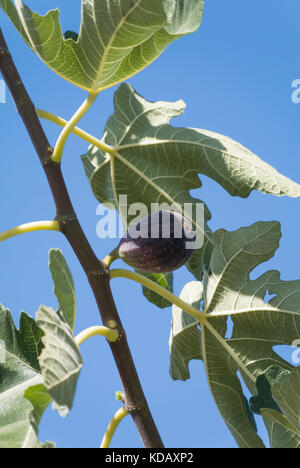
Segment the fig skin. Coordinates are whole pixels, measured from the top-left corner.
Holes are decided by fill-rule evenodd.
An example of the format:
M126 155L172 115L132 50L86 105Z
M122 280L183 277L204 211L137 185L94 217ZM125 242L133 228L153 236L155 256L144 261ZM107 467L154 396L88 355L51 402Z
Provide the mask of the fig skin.
M165 273L173 271L183 266L193 253L193 249L186 249L186 242L191 242L195 241L195 235L192 231L192 225L182 216L179 213L165 210L155 213L144 218L134 226L129 228L125 236L121 239L118 250L120 257L130 266L141 271L149 273ZM138 232L140 237L135 237ZM154 232L154 237L150 235Z

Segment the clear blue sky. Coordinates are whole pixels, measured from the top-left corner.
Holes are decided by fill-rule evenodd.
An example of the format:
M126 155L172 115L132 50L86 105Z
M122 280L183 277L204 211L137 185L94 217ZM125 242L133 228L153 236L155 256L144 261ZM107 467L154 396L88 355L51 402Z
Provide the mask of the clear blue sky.
M300 1L258 0L207 0L202 25L198 32L174 43L154 64L128 82L149 100L184 100L187 104L186 113L173 124L209 129L230 136L245 145L284 174L300 183L300 105L291 103L292 81L300 77L300 60L298 50L300 10ZM140 287L124 279L113 281L116 303L128 334L129 342L146 395L165 444L169 447L236 447L235 442L218 413L207 384L202 362L193 361L190 366L192 379L185 383L172 381L168 372L169 361L168 344L171 316L170 309L158 310L143 298ZM0 243L0 302L10 309L17 321L21 309L34 316L40 304L57 307L48 267L48 252L50 248L62 248L75 278L78 304L77 332L99 322L98 312L86 279L67 242L58 233L35 233ZM41 426L40 440L54 440L59 447L95 447L99 445L107 424L119 405L114 398L115 391L122 388L106 340L95 338L81 347L85 363L80 379L74 409L67 419L63 420L51 409L47 410ZM6 104L0 104L1 167L1 208L0 231L19 224L40 219L52 219L55 214L53 202L37 157L9 96ZM260 269L280 269L284 280L299 278L299 200L275 197L254 193L246 200L231 197L213 181L201 176L203 187L198 194L207 204L213 215L211 227L233 230L260 220L278 220L282 223L283 237L276 257ZM2 11L0 15L1 26L23 79L37 107L69 118L85 97L85 92L62 80L43 64L27 47ZM97 205L83 171L80 155L86 152L87 144L72 136L65 153L63 169L68 187L80 220L92 245L101 259L114 247L114 241L101 241L96 237ZM81 0L27 0L28 6L43 13L54 7L61 8L63 29L79 29ZM95 106L82 122L81 127L101 137L107 117L111 114L114 88L104 92ZM140 439L130 418L125 418L112 442L112 447L141 447ZM175 289L178 294L185 283L194 278L183 268L175 274ZM44 123L52 145L59 130L52 124Z

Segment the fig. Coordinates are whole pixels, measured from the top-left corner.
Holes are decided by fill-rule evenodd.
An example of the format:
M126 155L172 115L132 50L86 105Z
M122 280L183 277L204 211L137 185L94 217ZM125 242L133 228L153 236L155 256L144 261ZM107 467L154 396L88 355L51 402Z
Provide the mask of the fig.
M195 241L195 234L193 231L191 223L184 218L181 214L173 211L164 210L152 214L144 218L134 225L130 227L125 235L121 240L118 249L119 256L129 265L144 272L157 273L166 273L177 269L184 265L193 253L193 249L189 247L191 242Z

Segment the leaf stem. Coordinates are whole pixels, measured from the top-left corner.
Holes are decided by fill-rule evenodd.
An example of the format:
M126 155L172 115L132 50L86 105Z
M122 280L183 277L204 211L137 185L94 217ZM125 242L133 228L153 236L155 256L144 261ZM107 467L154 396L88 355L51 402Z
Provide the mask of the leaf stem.
M119 331L116 329L111 328L103 326L95 326L93 327L87 328L77 335L75 339L76 343L78 346L82 345L85 341L94 336L103 336L109 340L109 341L114 342L118 339L119 335Z
M107 153L112 154L115 150L110 146L105 144L98 139L87 132L75 126L71 131L72 133L86 141L91 144L106 152ZM56 115L46 111L40 109L36 109L37 115L41 118L43 118L62 127L65 127L69 124L66 120Z
M18 226L0 233L0 242L14 237L23 234L31 232L47 230L58 231L60 231L59 224L57 221L41 221L37 222L33 222L21 225Z
M102 440L102 442L100 448L108 448L111 442L112 438L116 431L120 423L124 418L126 416L129 414L125 407L121 407L115 414L110 422L108 426L105 434Z
M110 270L110 274L111 278L123 277L137 282L150 289L166 299L170 302L176 305L200 322L206 321L208 314L205 313L198 310L179 298L175 295L163 287L146 277L138 273L129 270L123 269L114 269Z
M68 138L77 124L91 107L95 101L98 95L90 92L87 98L75 113L66 125L62 131L56 143L54 151L51 158L55 163L60 163L62 158L64 148Z
M105 257L102 261L106 264L108 268L110 268L112 263L119 258L119 256L116 251L116 249L113 251Z

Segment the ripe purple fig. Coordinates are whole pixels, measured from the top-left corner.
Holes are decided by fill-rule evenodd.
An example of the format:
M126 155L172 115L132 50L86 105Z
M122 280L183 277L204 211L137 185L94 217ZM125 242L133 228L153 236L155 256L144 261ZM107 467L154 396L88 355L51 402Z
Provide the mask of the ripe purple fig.
M165 210L157 212L148 216L129 228L126 234L121 240L119 246L119 256L129 265L141 271L155 273L166 273L177 269L184 265L193 253L191 243L195 241L195 234L192 229L192 225L179 213Z

